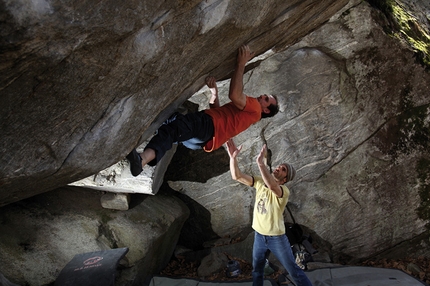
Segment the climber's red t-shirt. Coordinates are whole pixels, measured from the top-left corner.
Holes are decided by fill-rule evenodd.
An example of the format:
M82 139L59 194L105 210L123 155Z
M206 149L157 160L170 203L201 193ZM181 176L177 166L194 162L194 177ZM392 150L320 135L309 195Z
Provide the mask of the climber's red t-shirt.
M214 124L214 136L203 148L206 152L210 152L219 148L229 139L235 136L245 130L251 125L257 122L261 119L261 115L262 111L261 106L256 98L250 97L247 96L245 108L242 110L238 109L232 102L230 102L220 107L205 110L205 113L211 116Z

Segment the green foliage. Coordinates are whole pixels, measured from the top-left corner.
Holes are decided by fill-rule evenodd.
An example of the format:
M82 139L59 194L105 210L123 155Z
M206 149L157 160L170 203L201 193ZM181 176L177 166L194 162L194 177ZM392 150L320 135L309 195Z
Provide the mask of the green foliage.
M393 5L393 11L394 15L398 22L401 28L395 35L396 37L405 39L414 49L417 53L420 59L428 66L430 66L430 36L420 27L415 18L398 5Z

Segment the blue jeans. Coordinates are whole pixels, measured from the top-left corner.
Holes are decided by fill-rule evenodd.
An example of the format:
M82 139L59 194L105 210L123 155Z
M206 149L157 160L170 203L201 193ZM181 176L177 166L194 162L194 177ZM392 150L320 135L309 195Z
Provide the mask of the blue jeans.
M253 270L252 274L253 278L253 286L259 286L263 285L265 261L266 259L266 251L270 250L284 267L288 272L297 286L308 285L313 286L302 269L295 263L295 259L292 252L290 244L286 235L272 236L264 236L255 231L253 250Z

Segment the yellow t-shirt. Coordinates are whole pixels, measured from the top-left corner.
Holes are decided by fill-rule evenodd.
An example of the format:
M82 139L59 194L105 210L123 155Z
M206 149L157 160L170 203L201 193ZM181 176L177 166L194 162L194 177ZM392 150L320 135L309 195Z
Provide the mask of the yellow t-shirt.
M272 236L285 234L285 227L283 213L289 198L290 191L285 185L281 185L283 192L283 196L279 198L267 187L261 177L255 176L253 186L256 190L256 200L254 206L254 210L252 228L259 233L263 235L270 235Z

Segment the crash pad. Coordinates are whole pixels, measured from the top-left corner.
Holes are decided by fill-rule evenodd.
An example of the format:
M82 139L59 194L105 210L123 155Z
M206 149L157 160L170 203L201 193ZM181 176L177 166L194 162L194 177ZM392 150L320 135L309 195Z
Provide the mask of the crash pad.
M314 286L392 286L396 285L409 286L420 286L427 285L426 283L422 282L402 271L397 269L378 268L374 267L356 266L346 266L344 267L336 267L317 269L311 271L307 271L306 274Z
M114 285L117 267L121 259L125 256L129 249L127 248L117 248L108 250L84 253L75 255L71 261L63 268L55 282L55 286L72 286L76 285L83 286L81 285L90 286L109 286Z
M248 281L236 281L232 280L226 281L202 281L194 279L184 278L175 278L158 276L154 276L151 280L149 286L218 286L222 285L235 286L252 286L252 280ZM274 280L269 279L265 279L263 286L279 286Z
M401 286L430 286L425 283L402 271L397 269L380 268L360 266L341 266L339 267L330 267L305 271L313 286ZM236 281L232 280L226 281L205 281L183 278L175 278L155 276L151 280L149 286L220 286L224 285L229 286L252 286L252 281ZM272 280L266 278L264 286L273 286L278 284ZM288 281L279 285L288 286L293 285Z

